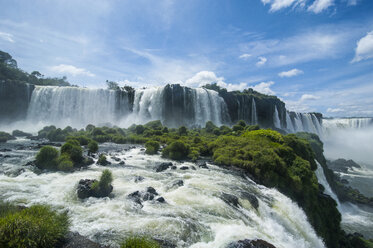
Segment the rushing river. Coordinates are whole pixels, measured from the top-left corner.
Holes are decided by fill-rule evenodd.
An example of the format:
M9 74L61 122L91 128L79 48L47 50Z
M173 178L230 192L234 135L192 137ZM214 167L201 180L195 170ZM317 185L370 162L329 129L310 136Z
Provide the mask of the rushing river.
M154 165L169 161L157 155L149 156L139 146L128 150L128 145L120 145L105 143L100 146L100 151L109 153L110 166L92 165L86 169L72 173L53 172L41 173L30 166L23 166L33 159L36 153L37 142L24 139L19 139L0 145L0 199L28 206L38 203L48 204L60 210L68 210L71 221L71 231L75 231L95 241L115 247L128 234L144 234L173 243L180 247L224 247L231 242L243 239L264 239L279 248L300 247L325 247L309 223L303 211L291 200L276 190L259 185L235 172L209 164L207 169L201 168L190 162L180 163L172 161L177 168L155 173ZM109 168L114 176L112 197L81 200L77 198L76 187L79 180L87 178L98 178L104 168ZM144 201L142 207L126 196L132 192L152 186L167 202L161 203L154 201ZM239 196L239 207L231 206L221 198L223 193ZM257 210L242 196L242 192L251 193L259 199L259 206ZM124 160L126 165L120 165L111 156ZM183 180L183 186L173 185L176 180ZM181 166L188 166L188 170L181 170ZM136 180L140 175L144 180Z

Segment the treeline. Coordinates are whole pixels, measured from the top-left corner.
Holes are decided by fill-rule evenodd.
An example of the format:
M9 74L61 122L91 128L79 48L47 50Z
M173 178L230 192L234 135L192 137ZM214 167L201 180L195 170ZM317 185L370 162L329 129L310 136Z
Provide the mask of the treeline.
M16 83L27 83L36 85L65 86L72 86L67 80L66 75L60 78L56 77L45 77L41 73L37 71L33 71L32 73L28 73L18 68L16 60L13 59L11 55L7 53L0 50L0 81L8 81Z

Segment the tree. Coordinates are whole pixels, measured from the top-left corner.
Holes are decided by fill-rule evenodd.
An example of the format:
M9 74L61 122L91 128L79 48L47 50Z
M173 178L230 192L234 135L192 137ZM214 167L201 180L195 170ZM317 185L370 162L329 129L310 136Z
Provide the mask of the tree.
M120 88L117 82L106 80L107 88L110 90L120 90Z
M37 71L33 71L31 74L31 75L36 77L37 78L42 78L45 76L43 75L39 72Z

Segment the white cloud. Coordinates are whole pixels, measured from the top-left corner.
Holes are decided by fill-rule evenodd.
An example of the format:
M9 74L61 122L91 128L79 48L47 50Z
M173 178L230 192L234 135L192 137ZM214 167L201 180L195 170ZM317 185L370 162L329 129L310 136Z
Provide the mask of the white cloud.
M329 108L328 107L327 112L332 113L336 113L345 111L343 110L345 109L338 108Z
M256 64L258 67L261 66L262 66L267 62L267 58L263 57L259 56L261 57L258 57L258 61L259 60Z
M192 87L199 87L208 84L215 83L219 83L223 82L225 84L223 81L225 79L222 77L217 77L215 73L211 71L200 71L191 78L187 79L185 82L186 85Z
M241 55L240 54L239 58L245 60L246 60L252 56L253 55L249 54L246 53Z
M357 42L357 46L355 52L355 56L352 62L359 62L359 61L368 59L373 58L373 31L369 32L368 31L367 35L362 38Z
M61 65L49 67L51 70L58 73L65 73L70 74L74 76L83 75L91 77L94 77L95 75L87 70L83 68L78 68L72 65L60 64Z
M296 76L304 73L302 72L304 71L295 68L294 69L287 71L280 72L278 75L281 77L291 77Z
M2 32L0 32L0 38L4 40L9 42L14 43L13 36L13 35L8 33Z
M312 100L316 100L321 99L319 98L321 97L310 94L303 94L300 99L301 103L303 101Z
M271 95L275 95L275 92L269 88L275 83L273 81L269 81L267 82L262 82L258 84L253 86L249 86L249 88L253 88L252 89L261 93Z
M304 4L305 0L261 0L264 5L268 4L272 7L270 7L270 11L273 12L292 6L296 6L301 5L299 6L304 6Z
M312 3L313 4L309 6L307 10L310 11L311 11L317 14L328 8L334 4L334 0L316 0Z
M357 0L348 0L347 3L348 6L353 6L357 5Z

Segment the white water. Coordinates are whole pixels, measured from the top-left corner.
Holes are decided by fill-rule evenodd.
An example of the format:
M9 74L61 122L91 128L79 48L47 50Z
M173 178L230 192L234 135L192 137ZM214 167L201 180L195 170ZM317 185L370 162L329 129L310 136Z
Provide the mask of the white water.
M255 99L253 97L252 99L252 108L251 115L252 115L251 117L252 125L254 125L258 124L258 117L256 107Z
M286 111L286 119L287 129L291 132L295 132L296 129L294 127L288 111Z
M146 155L139 148L126 151L122 150L123 145L105 144L99 148L108 151L112 151L115 156L125 160L126 166L109 166L114 176L114 197L100 199L92 198L82 201L76 197L75 189L78 181L83 178L98 178L102 170L108 167L93 165L89 169L72 173L53 172L36 175L31 168L22 166L36 153L23 150L11 152L13 157L0 163L0 199L27 205L38 203L50 204L61 210L68 210L72 225L71 229L102 243L115 245L128 234L146 234L175 243L180 247L199 247L224 248L228 243L241 239L264 239L279 248L324 247L323 243L316 235L302 210L288 198L275 190L266 188L226 170L209 164L209 169L185 170L169 170L159 173L154 172L154 163L166 161L157 155L153 156ZM143 190L149 186L154 187L160 195L164 197L167 203L144 202L143 209L126 197L135 190ZM220 196L222 192L239 196L241 191L250 192L259 199L259 207L256 211L247 200L239 198L240 208L233 207L224 202ZM184 180L184 186L178 187L169 186L177 179ZM144 181L134 183L134 176L144 176ZM192 166L191 163L174 163L178 168L183 165ZM11 173L21 168L26 169L22 174ZM25 141L16 140L15 142L25 143Z
M275 108L273 116L274 125L275 127L280 129L281 127L281 125L278 111L277 106L276 104L275 107Z
M80 128L80 127L84 127L88 124L95 124L114 123L116 120L116 114L115 110L116 102L116 92L111 90L97 89L89 89L73 87L36 86L35 90L33 91L27 116L27 122L36 124L40 122L44 125L49 124L53 124L62 127L68 126L68 125Z

